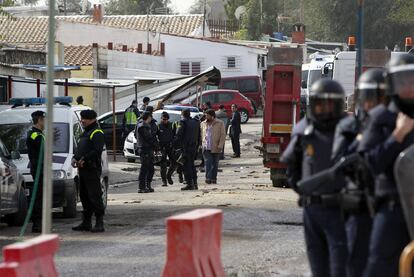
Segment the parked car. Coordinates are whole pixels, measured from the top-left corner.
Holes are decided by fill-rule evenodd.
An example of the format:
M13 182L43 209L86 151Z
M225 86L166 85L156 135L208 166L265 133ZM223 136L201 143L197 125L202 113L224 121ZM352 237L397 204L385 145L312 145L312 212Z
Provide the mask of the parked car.
M254 108L262 107L263 105L262 101L263 97L261 78L258 76L239 76L237 77L230 77L222 78L219 85L219 89L223 89L238 90L242 94L248 98L253 101Z
M124 156L127 160L129 162L135 162L135 160L139 159L139 155L135 152L136 146L137 140L136 140L134 131L131 131L126 139L124 143L124 149L123 147ZM168 113L170 117L169 121L172 122L180 121L181 119L181 111L177 110L167 110L166 111L165 106L163 110L158 110L153 113L153 117L157 122L161 122L161 115L164 111L168 112ZM200 113L196 107L197 111L193 109L193 112L190 111L191 117L193 118L200 119ZM185 107L183 108L187 108L189 107Z
M220 89L216 90L208 90L202 92L202 97L201 102L203 103L210 102L213 109L218 110L221 105L225 105L224 106L230 118L232 114L231 107L232 104L237 104L239 111L241 115L241 119L242 123L248 122L249 118L254 116L254 108L250 100L246 97L236 90L227 90ZM197 95L193 95L179 102L184 105L196 105L197 99Z
M53 162L52 168L53 172L53 207L63 207L63 217L72 218L76 217L76 211L79 187L79 183L78 170L70 165L81 135L83 130L80 120L80 111L91 108L84 106L71 106L67 103L72 103L72 97L57 97L64 99L60 103L54 105L54 139ZM21 158L14 160L14 163L23 175L28 194L31 194L33 187L33 179L30 173L26 142L27 134L31 127L31 115L34 111L39 110L46 111L45 98L29 98L25 100L25 104L0 112L0 138L4 143L8 149L20 152ZM107 191L109 182L107 156L106 149L102 154L102 169L101 180L104 204L107 204ZM30 104L30 100L33 100L33 104Z
M109 150L113 150L113 115L112 110L99 116L97 120L101 128L104 132L106 148ZM122 126L124 114L124 110L116 110L115 115L116 138L116 151L121 151L123 147L124 140L122 136L123 132L123 126Z
M19 153L14 151L11 154L0 139L0 219L5 221L10 226L19 226L23 225L28 208L27 198L25 192L25 185L23 175L18 170L13 160L21 159Z
M205 114L198 109L200 108L190 106L178 105L165 105L162 109L168 112L171 111L181 111L185 109L189 109L191 114L192 112L193 114L197 113L200 115L197 115L192 118L196 118L200 120L203 116Z

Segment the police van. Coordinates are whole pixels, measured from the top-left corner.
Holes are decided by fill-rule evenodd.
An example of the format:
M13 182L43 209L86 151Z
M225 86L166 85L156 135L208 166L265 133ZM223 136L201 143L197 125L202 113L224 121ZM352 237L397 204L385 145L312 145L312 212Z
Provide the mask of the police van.
M77 169L71 166L71 161L75 153L79 138L83 131L80 119L80 111L91 108L81 105L77 105L71 106L72 97L54 97L55 102L53 110L54 131L53 174L53 208L63 207L63 217L72 218L76 217L76 208L78 200L79 180ZM29 158L28 158L26 142L28 132L31 128L31 114L38 109L46 112L45 98L17 98L9 100L13 107L0 112L0 138L10 151L17 151L20 155L20 159L14 161L18 169L23 175L26 186L26 194L30 195L33 185L33 179L30 173ZM106 148L102 154L102 170L101 181L105 207L107 202L107 195L109 176Z

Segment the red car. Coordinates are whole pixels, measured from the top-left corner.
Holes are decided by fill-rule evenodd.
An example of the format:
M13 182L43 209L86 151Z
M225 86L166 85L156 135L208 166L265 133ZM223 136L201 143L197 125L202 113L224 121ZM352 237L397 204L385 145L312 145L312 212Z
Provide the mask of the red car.
M203 91L202 93L201 102L199 98L199 103L203 103L210 102L214 110L218 110L220 105L224 105L224 107L227 112L230 118L232 114L231 107L232 104L236 104L240 113L241 117L241 122L246 123L249 119L249 118L254 116L255 112L254 108L251 101L246 97L236 90L226 90L220 89L218 90L211 90ZM193 95L183 100L179 104L197 106L197 95Z
M226 89L237 90L245 96L252 100L255 108L261 107L263 106L262 99L263 96L262 91L262 87L261 78L258 76L240 76L236 77L229 77L221 78L221 80L218 89Z

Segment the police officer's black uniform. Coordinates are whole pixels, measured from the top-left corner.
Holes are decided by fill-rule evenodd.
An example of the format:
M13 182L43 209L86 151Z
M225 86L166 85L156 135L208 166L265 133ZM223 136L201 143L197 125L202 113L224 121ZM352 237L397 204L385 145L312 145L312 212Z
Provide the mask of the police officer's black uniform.
M104 133L99 127L96 121L88 126L84 127L84 131L80 137L74 158L74 162L79 162L84 161L83 167L78 164L80 198L83 208L83 220L81 224L71 229L76 231L81 231L104 232L104 226L103 217L105 212L105 208L103 200L103 193L101 183L102 162L101 157L105 144ZM80 114L82 119L96 119L96 112L92 110L83 110ZM96 225L92 230L91 222L91 218L94 213L96 217Z
M173 142L173 157L174 161L172 165L173 168L170 170L174 171L176 170L178 174L180 184L184 182L183 173L183 166L177 161L180 157L182 153L182 146L180 142L178 141L177 136L180 124L180 121L177 121L172 124L173 134L174 135Z
M200 125L199 121L190 117L190 112L187 110L183 111L184 119L180 121L180 124L177 133L176 140L181 146L183 152L184 162L183 167L184 173L184 177L187 183L186 187L182 188L182 190L191 190L198 189L197 178L197 172L194 163L197 155L197 151L200 144Z
M150 125L145 122L143 118L148 118L146 117L151 116L151 112L144 112L143 116L139 121L137 125L136 131L137 145L137 150L140 157L141 162L141 166L139 176L139 188L138 192L143 193L154 192L151 186L152 179L154 174L154 151L157 146L156 138L151 129L152 129Z
M400 111L414 118L414 102L411 98L411 107L400 102L399 96L393 88L393 82L388 71L388 78L389 92L392 96L392 102L387 106L381 105L373 109L370 113L370 122L363 136L359 149L364 156L367 162L375 176L375 194L377 206L372 229L368 262L364 276L398 276L398 270L399 258L403 249L410 241L406 223L404 217L396 185L394 173L394 164L400 152L414 143L414 131L411 131L405 138L402 143L397 142L394 136L392 135L396 125L397 116ZM396 66L407 64L414 64L414 57L408 54L404 54L390 61L390 66L389 70ZM411 75L412 76L414 72L410 71Z
M346 188L343 192L342 203L342 207L346 214L346 226L348 250L349 253L347 265L347 270L348 276L362 276L367 263L370 237L372 228L373 204L372 202L374 181L373 176L362 159L358 162L353 164L344 170L347 177ZM337 163L342 157L350 155L357 152L364 128L369 121L369 110L383 102L385 95L385 81L384 70L378 69L370 69L362 74L358 81L357 87L358 93L358 97L356 113L341 120L336 128L334 144L332 152L332 160Z
M158 124L158 130L157 135L160 149L162 156L160 165L161 169L161 175L163 186L167 186L167 180L170 185L173 185L172 175L175 169L173 164L175 163L173 155L173 142L174 136L172 124L171 122L163 122ZM169 118L168 112L167 114L166 112L162 114L162 118ZM168 168L168 173L167 171Z
M39 171L37 191L36 195L33 195L33 189L30 197L35 197L35 201L31 219L33 220L32 232L41 232L42 205L43 185L43 165L44 159L39 160L41 148L44 143L44 136L42 131L34 126L28 133L26 143L28 151L28 155L30 162L30 172L35 183L36 172ZM32 113L32 117L33 121L38 120L34 118L44 118L46 114L42 111L37 111Z
M295 126L290 143L283 155L282 160L288 163L288 176L290 185L298 192L297 182L307 178L331 166L331 153L336 123L343 117L343 102L344 92L340 84L332 80L323 79L316 82L312 88L313 93L310 97L309 119L304 118ZM326 190L315 192L310 196L300 196L300 203L304 208L303 214L305 237L307 248L307 252L313 276L346 276L345 263L347 257L346 236L344 224L338 198L338 192L342 185L338 182L329 186ZM317 113L316 107L320 106L327 107L330 101L334 104L334 110L330 112Z

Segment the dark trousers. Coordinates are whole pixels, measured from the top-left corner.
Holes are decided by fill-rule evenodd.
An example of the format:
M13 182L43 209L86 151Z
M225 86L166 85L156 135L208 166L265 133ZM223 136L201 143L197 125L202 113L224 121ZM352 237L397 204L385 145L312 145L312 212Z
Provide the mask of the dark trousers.
M36 195L33 194L34 184L31 192L31 197L35 197L35 201L33 209L31 218L33 222L36 221L41 221L42 217L42 210L43 190L43 168L40 172L37 191ZM35 170L32 170L32 175L34 181L35 179Z
M232 144L233 151L235 155L239 155L241 154L240 147L240 134L238 133L234 133L236 134L231 134L230 136Z
M349 216L346 222L346 227L348 250L347 276L354 277L362 277L367 262L369 251L369 245L372 226L372 219L368 211L355 214Z
M163 183L167 181L167 178L171 178L172 175L175 170L176 167L172 149L168 147L164 147L161 149L162 153L162 157L160 165L160 172Z
M388 204L382 204L379 209L374 218L373 223L370 244L368 262L364 276L378 276L382 277L393 276L398 276L399 259L403 249L410 241L406 223L404 218L402 209L400 205L389 206Z
M206 179L208 180L215 181L217 180L218 167L220 155L220 153L213 153L212 154L210 150L203 150L203 154L205 162Z
M197 171L194 163L196 156L197 152L196 149L190 149L185 151L185 160L183 165L183 169L184 177L188 185L193 185L197 184Z
M103 195L100 178L101 174L101 168L95 168L89 167L84 169L79 168L79 188L80 198L83 208L83 212L85 217L91 217L93 213L98 217L104 215L105 210L103 201L102 196Z
M323 277L325 276L336 277L346 276L347 247L345 227L340 208L326 208L319 204L311 204L304 207L304 211L303 215L304 219L304 224L305 238L307 249L307 253L312 273L312 276Z
M154 166L154 156L153 152L142 152L141 151L140 156L141 165L138 180L139 178L139 188L141 189L145 189L147 184L152 182L153 176L155 171Z

